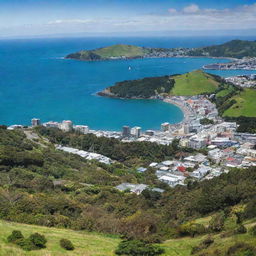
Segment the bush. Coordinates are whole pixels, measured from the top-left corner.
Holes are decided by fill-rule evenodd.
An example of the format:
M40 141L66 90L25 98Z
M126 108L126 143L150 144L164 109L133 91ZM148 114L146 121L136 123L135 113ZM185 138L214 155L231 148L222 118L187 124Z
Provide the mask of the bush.
M242 234L247 233L247 230L245 226L244 225L240 225L235 231L236 234Z
M178 228L178 232L181 236L185 236L188 235L192 237L194 237L196 235L204 234L206 230L204 226L204 225L196 223L190 222L183 224Z
M43 237L45 236L38 233L35 233L29 236L31 237L27 238L38 248L43 248L47 247L45 245L47 241L45 237Z
M115 252L118 255L140 256L155 256L160 255L164 253L164 249L161 248L155 245L147 244L145 242L138 240L124 240L126 241L121 241L118 246L118 247Z
M225 217L223 213L220 213L218 214L213 217L212 218L209 224L209 229L213 232L219 232L223 230L224 226Z
M21 232L22 231L17 230L13 230L11 236L10 234L7 238L7 241L10 243L16 243L18 240L23 239L24 239L24 237Z
M256 225L254 225L250 230L250 234L254 236L256 236Z
M244 255L245 256L255 256L256 254L256 249L253 247L245 243L241 242L235 244L229 248L226 254L228 256Z
M214 241L210 236L208 237L199 244L199 245L192 248L191 253L192 254L198 253L200 251L207 248L213 243L214 243Z
M68 250L74 250L74 246L70 240L66 239L61 239L60 242L60 246L65 249Z

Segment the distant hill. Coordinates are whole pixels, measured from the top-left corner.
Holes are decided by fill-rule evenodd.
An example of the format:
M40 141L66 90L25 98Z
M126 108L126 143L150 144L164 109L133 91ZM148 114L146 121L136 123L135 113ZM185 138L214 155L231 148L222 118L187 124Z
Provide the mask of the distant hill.
M148 98L166 94L172 95L183 96L190 96L194 95L203 94L213 93L218 87L220 83L217 78L217 77L199 70L196 70L186 74L169 76L155 77L146 78L135 80L128 81L118 82L114 85L99 93L99 95L106 96L126 98Z
M193 56L206 56L204 55L215 57L230 57L235 58L252 57L256 57L256 41L237 40L233 40L226 43L219 45L205 47L194 49L188 52L188 55Z
M162 58L175 57L198 56L221 57L237 58L250 57L256 57L256 41L233 40L223 44L198 48L158 48L142 47L130 45L122 44L118 44L106 47L90 50L84 50L74 53L69 54L64 58L70 59L85 60L89 61L104 60L116 59L137 58Z
M131 58L138 58L142 57L147 53L147 49L146 48L130 45L120 44L116 44L118 45L107 46L109 47L100 48L93 50L84 50L74 53L67 55L66 58L82 60L103 60L110 59Z

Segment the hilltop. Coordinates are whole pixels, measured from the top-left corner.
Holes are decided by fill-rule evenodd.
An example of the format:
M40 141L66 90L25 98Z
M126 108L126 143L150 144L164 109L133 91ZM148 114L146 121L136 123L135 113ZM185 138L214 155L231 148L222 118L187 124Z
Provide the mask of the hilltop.
M130 45L120 44L116 44L118 45L107 46L109 47L100 48L93 50L83 50L76 53L73 53L66 56L66 58L70 59L89 60L102 60L111 59L132 58L139 58L144 56L147 52L146 48Z
M180 75L176 75L159 77L152 77L135 80L128 81L118 82L113 86L109 87L105 90L99 93L99 95L126 98L147 98L156 97L160 95L191 96L192 95L206 94L213 93L218 87L221 83L219 77L217 80L216 76L206 73L200 70L196 70L191 72Z
M205 47L196 49L196 50L190 52L190 56L191 55L195 56L206 55L214 57L228 57L235 58L252 57L256 57L256 41L237 40L233 40L226 43L219 45Z

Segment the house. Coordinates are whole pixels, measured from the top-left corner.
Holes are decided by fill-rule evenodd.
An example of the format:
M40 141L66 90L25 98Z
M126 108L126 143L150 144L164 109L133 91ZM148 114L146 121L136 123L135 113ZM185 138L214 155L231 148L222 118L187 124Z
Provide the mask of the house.
M145 172L147 169L148 168L140 167L136 169L138 170L137 171L141 173Z
M124 191L128 190L133 193L136 193L138 195L142 193L142 191L146 189L147 187L148 189L148 185L142 184L137 184L127 183L123 183L115 187L120 191Z

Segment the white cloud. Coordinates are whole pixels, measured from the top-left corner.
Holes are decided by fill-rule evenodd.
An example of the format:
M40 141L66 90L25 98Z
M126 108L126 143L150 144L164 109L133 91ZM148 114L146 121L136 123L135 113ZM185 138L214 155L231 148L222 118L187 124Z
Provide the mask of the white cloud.
M200 10L199 6L195 4L191 4L191 5L184 7L183 10L184 13L196 13L200 11Z
M176 14L177 12L177 10L173 8L169 8L168 11L170 14Z

